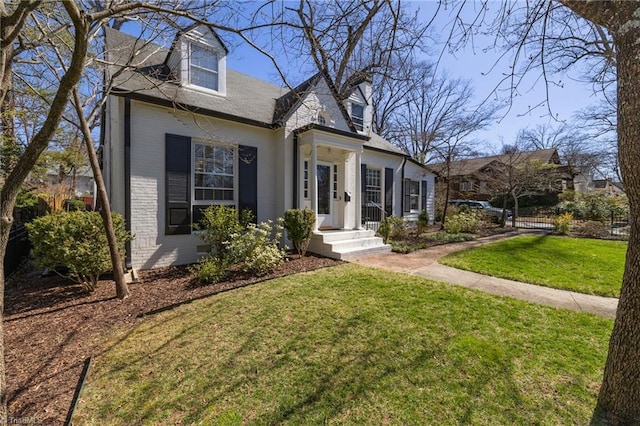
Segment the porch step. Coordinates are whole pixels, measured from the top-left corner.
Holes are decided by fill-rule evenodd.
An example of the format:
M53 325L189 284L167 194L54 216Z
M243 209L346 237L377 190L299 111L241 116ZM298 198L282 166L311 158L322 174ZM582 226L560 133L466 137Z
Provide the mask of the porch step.
M339 260L348 260L368 255L382 253L391 251L391 246L383 243L382 238L376 237L374 232L369 230L337 230L339 231L318 232L313 234L308 251Z

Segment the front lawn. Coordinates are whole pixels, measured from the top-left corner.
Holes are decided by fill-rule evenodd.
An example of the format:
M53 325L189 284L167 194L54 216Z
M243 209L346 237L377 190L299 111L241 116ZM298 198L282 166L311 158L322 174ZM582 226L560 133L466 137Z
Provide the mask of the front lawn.
M294 275L201 300L140 321L132 330L113 335L94 364L73 421L78 424L446 424L588 424L595 403L613 322L593 315L554 309L433 282L424 279L348 264L308 273Z
M451 254L439 260L443 264L488 275L556 288L591 294L614 297L619 296L622 281L627 242L550 236L522 236Z

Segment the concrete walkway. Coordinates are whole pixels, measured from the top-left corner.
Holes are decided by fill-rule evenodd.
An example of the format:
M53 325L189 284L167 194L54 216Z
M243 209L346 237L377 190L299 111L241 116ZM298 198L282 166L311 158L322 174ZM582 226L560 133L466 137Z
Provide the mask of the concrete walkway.
M524 232L513 232L505 234L482 238L475 241L443 245L421 250L408 254L386 253L354 259L353 263L416 275L443 282L475 289L497 295L501 295L554 307L592 313L614 319L619 299L591 295L556 289L488 276L458 269L439 264L437 259L450 253L485 244L502 239L524 234Z

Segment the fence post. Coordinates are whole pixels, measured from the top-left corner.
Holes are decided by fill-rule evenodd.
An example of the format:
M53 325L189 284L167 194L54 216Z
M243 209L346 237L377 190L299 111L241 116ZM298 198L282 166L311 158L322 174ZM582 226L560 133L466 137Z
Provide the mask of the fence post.
M610 218L611 216L610 225L610 235L612 236L614 235L613 231L614 225L614 212L615 211L611 210L611 213Z

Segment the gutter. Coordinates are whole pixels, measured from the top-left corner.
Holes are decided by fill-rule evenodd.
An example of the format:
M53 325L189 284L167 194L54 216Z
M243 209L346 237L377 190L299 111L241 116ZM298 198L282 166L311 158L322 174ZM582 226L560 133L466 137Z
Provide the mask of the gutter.
M292 204L294 209L298 209L300 206L298 205L299 201L299 193L298 170L298 132L294 130L293 135L293 181L292 179L293 185L293 202Z
M125 207L125 228L127 232L131 233L131 157L131 98L127 96L124 99L124 163L125 197L124 201ZM131 242L127 241L125 245L125 266L127 270L132 270Z

